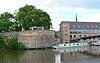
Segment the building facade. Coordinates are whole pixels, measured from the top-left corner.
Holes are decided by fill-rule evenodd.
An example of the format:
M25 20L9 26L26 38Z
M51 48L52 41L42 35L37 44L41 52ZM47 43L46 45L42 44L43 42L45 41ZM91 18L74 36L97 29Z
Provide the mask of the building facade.
M60 25L60 41L63 42L70 42L71 40L76 39L82 37L94 36L95 35L100 35L100 22L74 22L62 21ZM92 39L90 40L94 40L94 39ZM98 39L95 39L95 41L96 40ZM88 39L87 41L89 41Z

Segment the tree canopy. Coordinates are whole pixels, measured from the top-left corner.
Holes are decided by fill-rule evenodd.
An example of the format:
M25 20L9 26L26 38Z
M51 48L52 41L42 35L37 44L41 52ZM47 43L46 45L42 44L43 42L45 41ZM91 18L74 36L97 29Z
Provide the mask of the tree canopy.
M13 15L7 12L4 12L4 13L0 15L0 31L10 31L10 29L11 29L13 25L13 20L12 22L13 18Z
M0 15L0 32L3 31L21 31L23 27L25 30L29 30L29 28L34 26L39 27L43 27L45 29L50 29L52 27L52 23L50 17L48 13L40 9L38 9L34 6L30 5L25 5L25 6L18 9L18 11L13 14L9 13L10 12L5 12L1 14Z
M23 7L19 8L19 11L17 12L15 17L17 22L18 22L20 26L24 28L26 30L27 30L31 27L35 26L39 27L43 27L45 29L50 29L50 28L52 25L50 17L46 12L40 9L38 9L34 6L30 5L26 5Z

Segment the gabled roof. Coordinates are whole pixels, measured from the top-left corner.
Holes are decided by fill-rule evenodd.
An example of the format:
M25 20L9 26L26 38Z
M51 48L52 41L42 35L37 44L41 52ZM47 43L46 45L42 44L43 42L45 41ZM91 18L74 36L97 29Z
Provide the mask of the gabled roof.
M70 29L100 29L100 22L71 22L67 21L69 22L65 21L62 21L62 23L69 23Z

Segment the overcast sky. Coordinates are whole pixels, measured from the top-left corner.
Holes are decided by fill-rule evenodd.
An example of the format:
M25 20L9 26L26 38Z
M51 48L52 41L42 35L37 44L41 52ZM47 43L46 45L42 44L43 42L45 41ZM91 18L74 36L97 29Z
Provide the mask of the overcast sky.
M76 13L78 17L78 21L81 22L81 21L88 22L100 22L100 0L1 0L0 3L0 14L4 12L8 12L7 11L11 13L14 13L14 11L19 9L21 7L25 6L26 4L36 6L36 8L41 9L47 12L50 16L52 21L53 27L53 29L58 31L59 29L59 25L61 22L62 21L75 21L75 15Z

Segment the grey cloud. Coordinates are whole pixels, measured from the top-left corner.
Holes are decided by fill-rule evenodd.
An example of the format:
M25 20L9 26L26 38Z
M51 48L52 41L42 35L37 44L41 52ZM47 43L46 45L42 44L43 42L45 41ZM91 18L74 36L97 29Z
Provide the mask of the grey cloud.
M79 7L83 8L94 9L100 9L100 0L53 0L52 2L45 6L54 7L64 7L75 8L79 8Z

